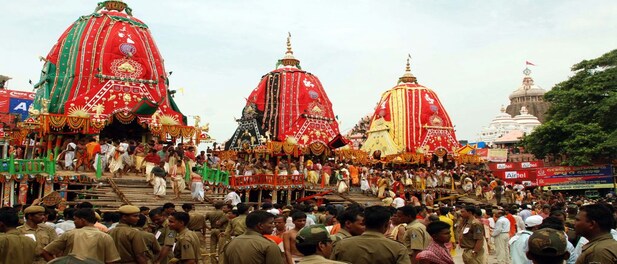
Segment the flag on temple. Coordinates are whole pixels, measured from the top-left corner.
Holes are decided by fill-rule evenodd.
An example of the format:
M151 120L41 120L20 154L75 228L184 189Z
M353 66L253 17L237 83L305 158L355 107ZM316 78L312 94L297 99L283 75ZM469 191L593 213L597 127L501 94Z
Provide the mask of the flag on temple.
M527 61L526 60L526 65L536 66L534 63Z

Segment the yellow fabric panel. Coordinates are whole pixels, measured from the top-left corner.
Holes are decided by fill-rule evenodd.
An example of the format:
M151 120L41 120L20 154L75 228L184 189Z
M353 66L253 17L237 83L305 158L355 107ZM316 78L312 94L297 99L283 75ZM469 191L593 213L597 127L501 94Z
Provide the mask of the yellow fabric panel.
M390 112L391 110L393 129L391 130L391 134L395 144L399 146L405 146L405 136L407 132L407 128L405 124L407 115L406 98L405 94L407 90L403 87L400 86L393 89L393 93L390 99Z

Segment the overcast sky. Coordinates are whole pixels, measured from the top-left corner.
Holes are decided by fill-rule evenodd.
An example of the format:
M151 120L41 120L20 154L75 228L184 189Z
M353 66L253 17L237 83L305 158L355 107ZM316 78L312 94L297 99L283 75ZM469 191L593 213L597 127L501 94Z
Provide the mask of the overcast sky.
M412 55L412 71L420 83L435 90L456 127L457 139L475 140L479 131L497 115L501 106L509 104L508 95L520 85L526 60L538 65L532 69L536 84L547 90L571 76L570 67L581 60L595 58L617 47L617 1L393 1L334 1L330 0L316 1L189 1L127 0L135 16L148 25L165 60L166 69L174 72L169 81L172 89L183 88L185 92L175 97L184 115L200 115L203 121L210 123L211 135L221 143L230 137L236 128L234 117L239 118L247 96L258 83L262 75L274 69L275 63L284 55L287 32L291 31L293 49L303 68L319 77L333 104L335 114L342 120L341 133L346 133L363 116L372 112L382 93L393 87L403 73L407 54ZM80 16L90 14L100 0L27 0L13 1L3 0L1 6L0 74L13 77L8 88L18 90L33 90L27 80L38 81L42 63L36 58L46 55L65 29Z

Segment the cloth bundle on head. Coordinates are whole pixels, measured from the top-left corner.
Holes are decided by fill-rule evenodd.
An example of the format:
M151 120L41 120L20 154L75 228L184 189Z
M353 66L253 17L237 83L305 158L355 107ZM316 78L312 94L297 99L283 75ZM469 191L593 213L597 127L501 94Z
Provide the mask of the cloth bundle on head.
M556 257L565 254L567 247L567 240L564 232L557 230L549 228L544 228L533 232L528 241L529 252L535 255L541 256Z
M525 221L525 226L528 227L533 227L541 225L543 221L543 218L539 215L534 215L527 217Z

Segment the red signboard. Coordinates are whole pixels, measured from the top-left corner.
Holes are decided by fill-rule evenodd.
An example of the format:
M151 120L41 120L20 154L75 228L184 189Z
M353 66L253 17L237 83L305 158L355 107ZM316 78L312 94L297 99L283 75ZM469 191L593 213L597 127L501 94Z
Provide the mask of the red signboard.
M28 111L29 107L32 103L36 93L29 92L9 90L0 89L0 122L5 123L9 128L13 128L16 124L15 122L22 121L28 116Z
M541 178L569 177L576 176L612 176L612 170L611 166L605 165L599 165L597 166L583 166L577 167L569 166L565 166L547 167L538 169L538 177Z
M567 184L586 183L591 183L589 182L598 183L612 183L612 176L577 176L575 177L570 177L548 178L538 178L538 183L541 185Z
M513 170L542 168L544 165L543 161L531 161L527 162L514 162L494 163L490 163L488 164L490 171L507 170Z
M512 185L517 182L521 182L527 185L537 185L536 180L536 171L532 169L526 170L507 170L493 171L493 175L503 181L508 185Z
M0 98L4 97L9 98L27 99L32 100L35 98L35 93L31 92L20 91L12 90L8 90L0 89Z

